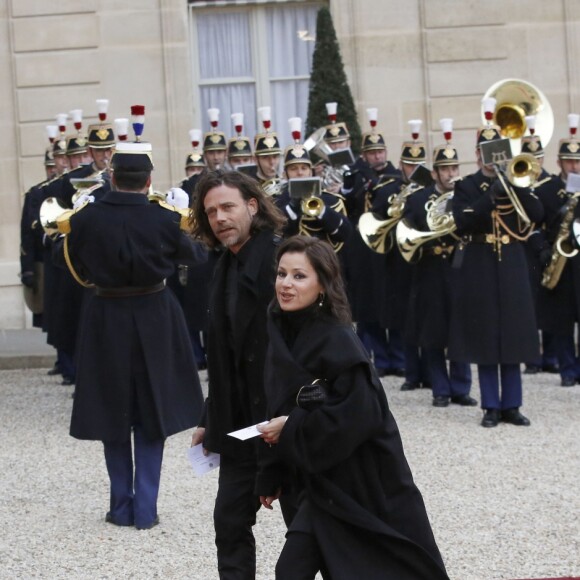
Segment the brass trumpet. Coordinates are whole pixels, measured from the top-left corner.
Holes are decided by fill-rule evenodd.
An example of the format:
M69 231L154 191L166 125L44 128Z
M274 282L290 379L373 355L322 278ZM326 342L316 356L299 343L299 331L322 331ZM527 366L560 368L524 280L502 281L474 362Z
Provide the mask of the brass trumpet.
M518 215L528 225L532 223L527 215L519 199L511 186L530 188L536 182L542 171L541 165L533 155L526 153L515 156L509 161L505 169L500 165L496 165L496 172L501 183L510 201Z
M318 196L312 195L312 196L301 199L301 205L302 213L310 217L319 217L325 207L324 201Z

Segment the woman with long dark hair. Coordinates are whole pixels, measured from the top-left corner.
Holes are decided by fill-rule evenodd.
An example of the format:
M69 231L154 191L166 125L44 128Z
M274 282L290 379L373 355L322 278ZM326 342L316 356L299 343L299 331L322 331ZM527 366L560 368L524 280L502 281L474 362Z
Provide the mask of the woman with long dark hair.
M287 240L280 246L277 259L276 299L270 307L268 329L270 342L266 360L265 383L269 414L273 419L260 428L267 451L257 486L262 504L269 509L283 486L292 481L299 491L298 511L290 526L276 569L276 579L311 580L321 570L325 578L340 579L363 578L367 580L393 578L400 580L435 580L448 578L430 526L421 494L415 485L405 457L400 436L381 384L364 348L353 330L338 260L330 245L316 238L297 236ZM271 450L278 452L273 460Z

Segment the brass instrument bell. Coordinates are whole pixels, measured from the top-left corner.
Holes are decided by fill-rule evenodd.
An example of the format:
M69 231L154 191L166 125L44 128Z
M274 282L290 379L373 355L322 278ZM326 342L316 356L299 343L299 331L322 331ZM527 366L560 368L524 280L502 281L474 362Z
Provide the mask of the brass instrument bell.
M519 79L504 79L494 84L486 91L484 98L496 98L496 106L494 114L494 122L500 127L502 135L510 139L519 139L525 134L527 127L525 120L525 116L536 116L536 122L535 133L540 137L544 148L548 143L552 136L554 128L554 116L549 102L541 90L530 83ZM482 106L481 115L484 124L486 121Z

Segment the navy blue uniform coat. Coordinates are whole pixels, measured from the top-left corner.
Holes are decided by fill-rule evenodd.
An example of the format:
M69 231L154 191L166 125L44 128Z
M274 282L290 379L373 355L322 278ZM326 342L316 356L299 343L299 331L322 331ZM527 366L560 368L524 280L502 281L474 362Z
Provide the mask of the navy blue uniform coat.
M135 397L139 405L139 421L150 439L163 438L195 426L201 413L202 395L189 337L181 309L173 293L167 288L159 292L140 296L112 297L91 296L87 302L80 332L76 389L71 422L71 435L77 438L121 442L129 440L131 427L135 417ZM108 192L99 203L89 204L72 216L69 249L73 264L79 273L100 287L108 288L152 286L161 282L173 272L175 262L205 260L205 251L182 232L179 227L180 215L147 200L143 193ZM131 365L135 360L145 365L137 375Z

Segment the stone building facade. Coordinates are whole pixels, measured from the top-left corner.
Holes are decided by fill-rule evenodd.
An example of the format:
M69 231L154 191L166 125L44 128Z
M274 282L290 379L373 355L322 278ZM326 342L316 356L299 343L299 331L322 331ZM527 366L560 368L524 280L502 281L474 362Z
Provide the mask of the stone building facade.
M110 98L110 118L128 115L130 104L146 104L145 138L154 144L155 188L163 190L182 179L184 158L189 150L187 130L204 122L199 97L199 47L195 43L195 19L201 14L243 11L256 21L262 8L313 8L327 1L279 0L272 2L245 0L193 1L171 0L0 0L0 127L3 135L0 144L0 328L21 328L30 324L18 280L19 224L23 191L43 178L42 157L46 143L45 125L54 123L55 114L80 107L85 113L85 126L96 120L95 98ZM454 141L464 162L463 173L474 170L474 131L480 123L480 98L493 83L504 78L522 78L542 89L550 103L555 117L554 137L546 149L546 168L556 172L555 153L558 139L567 134L566 114L580 111L578 68L580 53L580 3L576 0L486 0L330 0L330 6L362 127L366 126L364 110L371 106L380 108L379 126L386 137L391 159L397 161L401 140L408 138L407 119L422 118L429 149L440 141L438 118L453 117L455 121ZM284 51L275 41L267 50ZM257 82L257 105L263 96Z

